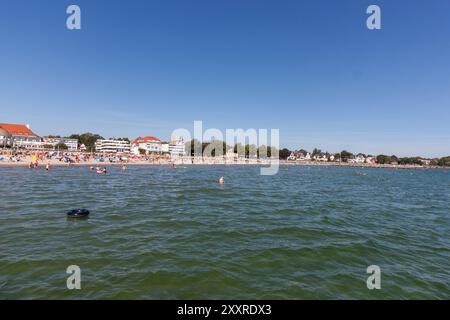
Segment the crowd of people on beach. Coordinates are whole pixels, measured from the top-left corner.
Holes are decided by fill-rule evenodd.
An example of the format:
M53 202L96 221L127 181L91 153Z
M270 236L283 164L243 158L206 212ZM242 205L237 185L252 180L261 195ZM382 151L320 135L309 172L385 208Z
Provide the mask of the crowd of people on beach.
M122 163L145 162L154 163L170 159L163 155L131 155L133 154L119 155L114 153L76 152L72 152L68 151L64 152L50 151L25 151L5 150L0 152L0 160L4 163L29 163L31 167L35 167L37 163L49 162L53 164L78 164L101 163L107 164Z
M216 165L225 164L268 164L268 160L254 159L239 159L235 158L231 159L224 157L182 156L184 157L171 158L169 154L150 154L138 155L132 154L100 153L96 152L44 151L16 151L10 150L0 151L0 163L23 165L30 164L30 167L34 167L39 163L48 163L52 165L93 165L100 164L104 165L111 164L159 164L164 165L181 164L179 165L194 164Z
M435 166L404 165L396 164L360 163L336 162L306 161L294 161L274 159L266 159L239 157L230 158L225 156L210 157L196 156L184 156L173 158L168 154L148 154L138 155L127 153L120 154L114 153L56 151L28 151L22 150L0 149L0 165L25 166L32 168L37 168L40 163L44 163L48 166L58 166L65 165L70 166L83 165L97 167L97 166L118 165L191 165L228 165L232 164L239 165L269 165L276 163L288 165L335 166L370 167L379 168L379 167L400 168L430 168Z

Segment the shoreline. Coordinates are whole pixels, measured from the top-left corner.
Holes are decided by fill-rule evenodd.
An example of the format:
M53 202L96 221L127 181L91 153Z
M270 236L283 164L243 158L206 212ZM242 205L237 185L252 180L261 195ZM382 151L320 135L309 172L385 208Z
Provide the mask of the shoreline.
M97 167L130 166L200 166L249 166L269 166L271 163L267 161L258 162L254 160L242 161L227 161L223 160L219 161L210 159L204 161L196 160L193 162L179 159L174 161L166 160L152 161L154 162L139 160L141 161L123 162L102 162L92 161L73 163L67 163L56 160L40 161L38 168L41 167L45 168L47 163L51 167ZM333 162L300 161L296 162L292 161L280 160L279 163L280 166L307 166L328 167L332 166L337 167L375 168L406 169L450 169L450 167L438 166L402 165L386 164L373 164L361 163L357 164L353 163ZM29 167L29 161L13 162L8 161L6 162L0 162L0 168L15 167Z

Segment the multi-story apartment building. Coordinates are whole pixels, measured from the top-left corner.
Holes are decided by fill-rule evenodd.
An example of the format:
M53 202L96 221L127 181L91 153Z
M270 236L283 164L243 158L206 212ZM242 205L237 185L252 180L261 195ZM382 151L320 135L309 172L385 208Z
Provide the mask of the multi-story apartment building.
M173 139L169 144L169 152L171 156L172 157L176 157L185 156L186 154L186 149L184 140L181 138L175 138L177 139Z
M125 140L107 139L100 139L102 140L97 140L95 143L95 148L96 152L115 153L129 153L130 151L130 142Z

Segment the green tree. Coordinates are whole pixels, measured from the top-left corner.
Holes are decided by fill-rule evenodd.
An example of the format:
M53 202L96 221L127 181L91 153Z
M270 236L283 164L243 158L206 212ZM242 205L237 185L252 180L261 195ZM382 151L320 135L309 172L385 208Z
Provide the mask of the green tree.
M87 151L90 152L95 150L95 142L100 139L104 139L103 137L97 134L90 133L88 132L89 133L84 133L80 135L76 134L72 134L69 138L73 139L77 139L79 144L84 144L86 148Z
M67 150L68 148L69 147L65 144L63 143L60 143L56 144L54 148L56 149L54 150Z
M441 166L446 166L446 167L450 166L450 156L448 156L446 157L440 158L437 162L438 165Z
M285 148L284 148L279 151L279 159L284 160L285 160L290 156L291 152L289 149Z
M439 159L433 159L430 161L430 165L433 166L438 166L439 164Z
M209 143L204 143L203 152L205 156L209 156L210 155L214 157L219 156L225 156L229 148L225 142L220 140L215 140Z
M78 134L73 134L71 135L67 138L73 139L77 139L79 143L80 141L80 135Z
M233 146L233 152L238 154L239 157L244 157L246 156L245 151L245 146L240 143L238 143Z
M312 157L317 156L321 154L321 149L314 148L311 155Z
M340 152L340 159L342 162L346 162L349 160L347 159L352 159L354 157L353 153L349 152L345 150L344 150Z
M353 153L349 152L345 150L343 150L342 152L341 150L340 157L342 159L349 159L353 158Z
M389 158L391 158L391 163L395 163L394 162L398 163L399 161L398 157L394 155L393 155Z
M404 157L399 159L398 158L398 163L404 165L422 165L423 163L420 157Z
M268 147L264 145L263 145L259 147L257 151L258 158L263 158L261 159L270 158L271 156L271 151L272 151L270 146Z
M192 156L201 156L203 151L203 147L201 143L196 139L192 139L192 140L185 143L185 147L188 155L189 154Z
M125 137L121 137L123 138L111 138L114 140L123 141L130 142L129 138Z
M391 161L391 157L386 155L378 155L376 158L378 164L389 164L393 161Z

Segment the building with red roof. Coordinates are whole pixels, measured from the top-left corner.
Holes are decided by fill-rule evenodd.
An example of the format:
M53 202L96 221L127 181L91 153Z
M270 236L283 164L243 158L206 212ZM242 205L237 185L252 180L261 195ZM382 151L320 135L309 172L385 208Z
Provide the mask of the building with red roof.
M30 130L29 125L17 124L12 124L0 123L0 128L4 129L5 130L11 135L14 137L34 138L38 138L38 135L34 133L34 132Z
M14 124L0 123L0 146L4 147L9 146L15 147L32 148L40 143L42 139L35 133L30 129L28 125L18 124Z
M167 144L164 144L161 140L156 137L152 136L145 136L143 137L139 137L135 139L131 142L131 149L132 153L139 155L139 154L144 153L146 154L151 153L159 153L164 152L164 146Z
M161 140L153 136L146 136L144 137L139 137L135 139L130 143L134 144L145 143L151 142L149 143L161 143Z

